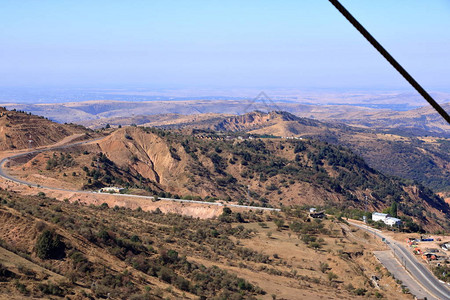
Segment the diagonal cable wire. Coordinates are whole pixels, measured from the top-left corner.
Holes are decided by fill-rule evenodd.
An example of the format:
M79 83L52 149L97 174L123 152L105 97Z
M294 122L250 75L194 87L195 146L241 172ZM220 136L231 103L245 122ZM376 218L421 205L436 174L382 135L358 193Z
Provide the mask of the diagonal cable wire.
M410 83L429 104L450 124L450 117L447 113L426 91L389 53L349 12L338 0L329 0L339 11L376 49L406 80Z

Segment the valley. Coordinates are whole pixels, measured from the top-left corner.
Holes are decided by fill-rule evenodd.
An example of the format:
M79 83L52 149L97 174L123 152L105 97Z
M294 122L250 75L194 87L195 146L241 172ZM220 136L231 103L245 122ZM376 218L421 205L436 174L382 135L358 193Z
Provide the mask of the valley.
M109 126L115 127L133 125L164 128L181 128L202 129L273 135L281 137L312 137L337 145L345 146L364 158L370 166L386 174L416 181L434 190L450 201L450 192L449 179L450 175L449 138L450 127L430 106L404 111L396 111L385 109L370 108L354 105L316 105L291 102L277 102L267 99L255 99L246 101L231 100L149 101L134 102L130 101L94 101L48 104L4 104L9 108L21 109L48 117L59 122L74 122L96 129ZM449 104L443 103L444 109L449 110Z
M377 103L377 96L349 95L347 99L342 94L338 96L323 95L323 99L316 95L312 98L304 98L303 100L275 101L269 98L259 97L252 99L211 100L207 99L199 100L171 100L135 101L131 98L126 101L114 100L97 100L74 102L27 104L19 103L0 103L9 110L13 109L30 112L60 123L76 123L92 128L100 128L107 124L116 125L123 125L153 123L152 125L162 125L161 122L181 122L175 120L184 118L189 122L233 115L241 115L255 111L269 112L274 111L285 111L299 117L315 119L326 122L342 123L358 127L405 132L410 134L430 132L435 134L448 135L450 127L431 107L426 106L404 111L397 111L384 108L376 108L378 103L383 107L381 98ZM391 104L402 103L406 100L401 95L387 95L385 99L392 99L385 102ZM448 94L441 97L442 108L449 111ZM413 105L417 106L423 101L415 101ZM374 104L367 107L367 103Z
M0 180L0 212L5 225L0 228L0 257L11 257L10 262L0 265L4 282L0 289L16 298L49 296L76 299L109 297L113 299L125 296L135 299L211 299L296 299L300 293L303 299L316 299L319 295L339 299L380 298L412 299L403 286L390 275L373 255L373 251L386 250L385 244L359 229L350 228L342 216L359 218L365 209L382 211L397 203L399 216L405 220L405 231L413 223L428 231L447 231L448 206L425 187L384 175L372 168L346 147L334 145L310 135L285 138L262 132L276 115L255 114L239 121L217 118L214 127L208 122L201 125L169 127L126 126L88 132L90 139L83 142L89 136L82 132L59 138L58 145L42 145L37 152L12 158L3 165L8 174L30 184L22 184L9 180ZM56 256L43 257L38 250L43 236L55 237L65 245ZM280 114L288 122L299 122L294 126L315 127L319 136L323 131L323 123L313 120L300 120L288 114ZM312 219L304 210L312 205L330 212L326 219ZM120 195L94 192L109 186L125 187ZM10 149L1 153L1 158L29 152L24 144L22 150ZM233 206L235 204L279 209L269 211ZM369 278L377 275L379 288L374 287ZM183 199L194 202L173 202L163 197ZM337 131L341 126L328 128Z
M381 174L367 165L363 160L346 149L310 139L292 140L273 138L232 139L227 141L217 136L194 136L175 131L132 126L117 130L99 141L54 151L48 151L9 162L7 172L23 180L44 186L65 187L75 190L97 190L106 186L120 186L130 193L152 196L212 201L218 200L253 206L274 207L296 205L309 205L358 209L383 210L394 202L399 204L401 212L407 217L412 218L430 230L446 229L448 225L446 216L449 212L448 205L427 188Z
M341 1L161 1L46 1L2 1L0 14L0 300L376 300L450 300L450 43L449 1Z

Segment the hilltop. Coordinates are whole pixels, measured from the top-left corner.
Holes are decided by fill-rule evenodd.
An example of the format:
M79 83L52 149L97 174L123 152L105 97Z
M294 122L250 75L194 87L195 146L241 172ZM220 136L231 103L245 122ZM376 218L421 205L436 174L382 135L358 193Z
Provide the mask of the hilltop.
M260 111L244 113L250 109L260 108L264 110L268 109L267 103L249 103L245 101L227 100L208 101L204 100L190 101L162 101L140 102L110 101L91 101L75 103L19 105L9 103L7 107L16 107L44 115L61 122L69 119L93 128L105 127L109 125L115 127L133 124L145 126L171 128L204 129L237 132L242 132L285 137L308 137L347 147L365 159L370 166L386 174L416 181L429 187L448 198L450 194L449 178L450 174L450 146L449 126L432 108L427 107L406 111L396 111L345 105L309 105L297 103L275 103L282 111L264 112ZM22 138L21 148L28 139ZM447 102L443 107L448 110L450 106Z
M321 105L299 102L273 102L269 101L264 102L247 99L237 100L193 100L139 101L122 101L106 100L43 104L28 104L6 103L2 105L11 109L13 108L30 112L47 117L52 120L62 123L67 122L73 122L92 128L102 127L106 124L123 125L153 123L159 118L157 115L170 115L174 123L178 123L177 119L192 115L215 115L219 116L240 115L256 110L265 111L282 110L299 117L314 119L330 123L342 123L363 128L379 129L387 132L391 130L401 131L413 135L438 135L448 137L450 126L430 106L404 111L395 111L383 107L389 107L388 103L403 103L403 98L412 96L398 95L387 95L386 99L375 95L363 97L356 95L334 95L332 103L339 103L339 97L344 104L326 104L326 99L331 100L329 95L323 95L324 99L317 99L315 95L313 103L321 103ZM443 108L449 111L450 103L443 103ZM441 99L447 99L445 94ZM418 99L417 104L422 102ZM308 98L303 101L312 100ZM383 101L390 98L388 102ZM359 98L359 102L354 101Z
M76 134L81 134L89 135L93 133L93 131L87 129L82 126L73 124L59 124L51 121L43 117L40 117L32 114L14 110L10 111L0 107L0 151L15 149L23 149L31 147L38 147L54 143L59 141L66 137Z
M340 129L345 128L351 130L349 126L331 124L312 119L299 117L284 111L272 111L267 113L260 111L254 111L243 115L227 116L216 116L196 122L168 125L162 125L159 127L174 128L189 128L204 129L227 132L245 132L259 134L265 134L288 137L297 136L311 136L328 130L331 128Z
M314 205L345 208L382 210L397 202L403 215L411 217L429 229L439 229L447 226L446 217L450 212L447 204L425 187L383 175L367 165L364 160L345 148L310 139L299 140L273 139L229 139L207 131L186 135L179 132L162 130L153 128L127 127L116 131L96 144L80 146L74 149L39 154L24 164L20 162L12 166L14 174L44 185L57 179L56 185L76 188L97 189L103 186L116 185L142 190L152 195L230 200L248 204L265 206ZM368 203L362 201L368 195Z
M259 111L253 112L238 116L230 116L221 120L211 128L217 131L246 131L251 132L255 130L276 125L284 122L288 124L295 124L299 126L298 131L302 130L301 126L310 127L318 127L323 123L311 119L301 118L287 112L279 111L274 111L267 113Z
M353 113L345 115L336 116L327 119L330 121L332 120L351 125L367 128L374 128L387 131L408 133L412 135L423 135L432 133L443 134L448 134L450 131L450 125L430 106L423 107L406 111L398 112L383 110L385 111L378 111L366 112L357 114ZM450 111L450 103L440 104L445 111Z
M450 139L445 137L421 136L411 135L403 130L379 130L350 126L338 123L330 123L296 116L290 113L282 111L273 111L268 113L256 111L242 115L234 116L224 116L214 115L197 120L178 122L174 121L159 123L160 128L180 128L199 129L229 132L236 132L284 137L295 137L312 138L347 147L365 159L371 167L387 174L417 181L437 191L450 192L449 182L450 172ZM159 124L155 120L152 125Z
M410 295L398 293L403 287L375 259L372 251L385 249L381 241L360 230L350 227L343 218L359 218L371 211L392 210L395 206L407 232L420 230L437 231L448 230L450 207L430 190L419 184L384 175L372 168L360 157L347 148L309 137L305 132L315 129L315 137L345 130L356 133L366 131L342 125L329 126L324 122L296 117L286 112L254 113L243 116L212 116L178 122L180 130L132 126L108 130L109 135L89 143L34 153L13 159L7 164L9 173L26 181L38 183L35 187L2 181L0 191L0 293L12 299L30 298L79 299L272 299L276 297L287 299L316 299L323 296L332 299L349 299L386 298L411 299ZM194 205L143 198L131 205L126 200L132 196L118 198L111 194L79 193L70 190L96 190L107 185L125 187L124 193L243 204L280 207L280 212L266 212L225 206L221 213L204 205L193 215ZM283 138L255 133L270 128L298 129L303 138ZM305 209L312 206L325 210L332 215L320 220L309 218ZM370 279L375 274L381 289L374 288ZM170 123L178 117L169 115L159 121ZM51 191L46 185L66 189ZM42 120L42 125L48 126L45 119L30 116ZM176 210L167 209L169 205L177 206ZM44 132L35 130L36 134L52 134ZM90 134L81 128L83 135ZM23 118L26 114L16 112Z

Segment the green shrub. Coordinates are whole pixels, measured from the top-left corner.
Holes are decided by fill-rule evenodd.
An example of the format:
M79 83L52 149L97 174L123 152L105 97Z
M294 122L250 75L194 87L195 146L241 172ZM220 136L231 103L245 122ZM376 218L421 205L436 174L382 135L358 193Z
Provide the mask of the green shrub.
M23 294L26 295L30 294L29 293L29 290L27 288L24 284L19 282L18 280L15 285L18 291Z
M357 296L358 295L362 296L366 294L367 290L363 288L358 288L354 290L354 292Z
M57 234L53 231L48 230L44 230L37 240L35 250L36 248L36 253L39 258L44 259L57 259L65 257L65 244L61 240L61 236Z
M14 277L15 274L9 270L0 263L0 279L5 278L10 278Z
M63 296L65 291L58 286L54 284L50 283L51 284L39 284L37 288L45 294L59 296Z
M335 273L331 272L329 272L327 276L329 281L332 281L338 278L338 277Z

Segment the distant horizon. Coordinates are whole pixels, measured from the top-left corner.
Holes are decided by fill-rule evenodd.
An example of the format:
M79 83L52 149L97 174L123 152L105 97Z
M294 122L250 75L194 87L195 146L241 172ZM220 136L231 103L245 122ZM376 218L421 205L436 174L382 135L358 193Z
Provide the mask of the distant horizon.
M12 108L14 104L23 105L56 104L60 103L98 101L143 102L168 101L174 102L179 101L242 101L249 101L257 97L259 93L263 92L273 101L279 103L295 103L307 105L345 105L383 109L384 108L401 111L430 106L415 90L381 90L345 89L315 89L275 88L262 90L257 88L211 89L191 89L187 88L171 89L152 89L124 87L120 88L47 88L5 88L0 87L0 105L4 104ZM441 104L450 103L450 92L442 91L431 91L432 96Z

